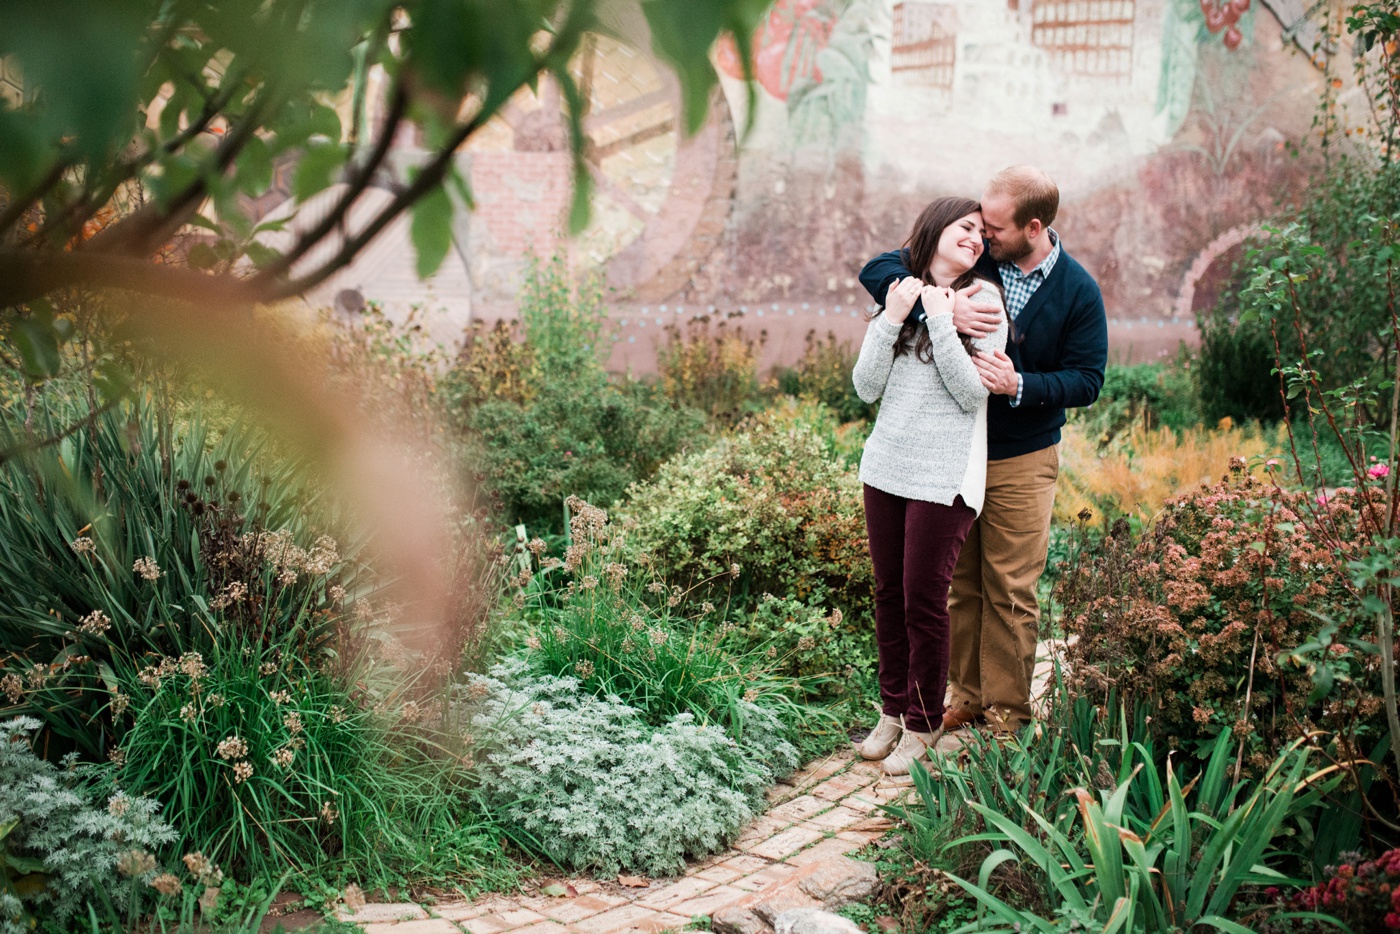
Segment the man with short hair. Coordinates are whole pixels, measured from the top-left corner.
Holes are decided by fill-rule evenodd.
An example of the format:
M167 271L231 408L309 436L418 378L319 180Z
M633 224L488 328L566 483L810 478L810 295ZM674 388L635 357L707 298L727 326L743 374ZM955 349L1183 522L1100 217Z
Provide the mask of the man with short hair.
M1040 614L1036 591L1046 561L1058 463L1058 446L1066 408L1092 405L1100 392L1107 360L1107 322L1101 293L1093 277L1063 249L1059 236L1050 226L1058 213L1059 189L1045 172L1029 166L1011 166L990 179L981 200L987 245L976 271L986 279L1002 283L1012 336L1004 353L974 355L974 363L991 396L987 412L988 462L985 503L962 549L950 591L951 641L948 706L942 728L953 730L983 718L996 730L1015 729L1031 719L1030 694ZM906 251L884 252L864 266L860 281L881 305L892 282L915 273L905 267ZM953 315L958 332L979 338L995 328L1000 315L966 299L979 285L964 288ZM910 317L923 318L923 308L917 304Z

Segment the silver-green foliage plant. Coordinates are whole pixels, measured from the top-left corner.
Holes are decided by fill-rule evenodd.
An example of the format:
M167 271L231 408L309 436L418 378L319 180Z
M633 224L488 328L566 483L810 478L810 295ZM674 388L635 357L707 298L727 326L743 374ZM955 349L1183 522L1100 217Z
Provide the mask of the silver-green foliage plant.
M99 891L114 904L128 904L157 874L156 859L150 854L174 841L176 834L157 814L158 801L117 793L102 803L95 788L98 767L76 765L72 758L62 770L35 755L29 738L43 726L36 718L18 717L0 723L0 861L6 874L0 878L0 934L27 934L31 929L29 910L42 907L45 913L62 923L73 916Z
M532 675L521 660L510 659L467 684L462 703L470 717L479 747L488 750L477 768L484 798L511 827L515 838L565 867L611 873L621 869L655 876L680 872L686 859L721 851L761 809L765 788L798 765L794 748L784 740L781 725L773 714L741 700L744 725L738 742L721 727L698 722L691 713L681 713L659 727L650 726L642 714L612 696L600 698L582 691L576 678Z

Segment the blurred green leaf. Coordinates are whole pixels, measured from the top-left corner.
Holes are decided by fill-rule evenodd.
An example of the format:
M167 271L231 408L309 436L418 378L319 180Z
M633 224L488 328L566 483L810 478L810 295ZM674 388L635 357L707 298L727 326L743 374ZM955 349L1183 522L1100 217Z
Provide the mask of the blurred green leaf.
M445 190L440 187L433 190L413 205L410 233L417 255L417 275L425 279L436 273L451 246L453 207L450 197Z
M329 187L333 174L344 165L347 157L347 149L336 142L332 144L310 146L298 162L292 181L292 194L300 202Z
M61 367L60 340L51 312L36 312L14 322L12 337L21 357L21 362L25 376L36 382L58 375Z
M6 3L3 13L4 29L0 31L0 55L11 54L21 65L27 92L40 98L35 110L47 140L69 139L76 150L96 163L126 143L134 129L136 111L133 106L143 66L140 54L144 34L158 10L151 3L123 2L92 3L81 0L51 0L45 3Z
M238 190L247 195L253 197L263 194L270 188L272 182L273 166L271 155L267 144L255 135L247 140L237 160L237 180Z

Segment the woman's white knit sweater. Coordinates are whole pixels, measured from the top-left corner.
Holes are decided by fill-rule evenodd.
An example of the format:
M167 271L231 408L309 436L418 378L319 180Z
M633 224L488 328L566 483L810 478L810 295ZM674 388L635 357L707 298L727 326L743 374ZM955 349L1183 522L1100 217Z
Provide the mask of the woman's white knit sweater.
M859 397L868 403L883 399L874 429L865 445L859 472L861 482L898 497L950 505L960 494L966 504L980 513L985 491L986 463L986 411L988 394L947 313L925 319L932 345L933 363L922 363L911 350L895 359L894 352L901 327L881 314L870 322L852 377ZM972 341L975 349L989 353L1005 348L1009 328L1004 318L995 332ZM1002 307L997 291L986 286L970 297L976 302Z

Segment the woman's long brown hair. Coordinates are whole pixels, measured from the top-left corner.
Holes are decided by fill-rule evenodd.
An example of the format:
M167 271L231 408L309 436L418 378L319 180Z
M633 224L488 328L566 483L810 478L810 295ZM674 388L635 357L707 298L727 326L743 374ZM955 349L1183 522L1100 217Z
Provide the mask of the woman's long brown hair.
M923 209L902 249L906 266L916 278L925 279L928 275L940 237L948 226L967 215L980 211L980 204L972 199L957 197L945 197L934 200ZM933 359L931 340L927 328L921 328L910 316L904 322L894 353L896 358L911 351L920 362L931 363ZM961 289L976 280L973 270L969 269L952 282L952 289ZM972 355L975 351L966 335L959 335L967 352ZM983 288L995 288L1000 295L1000 284L983 280Z

